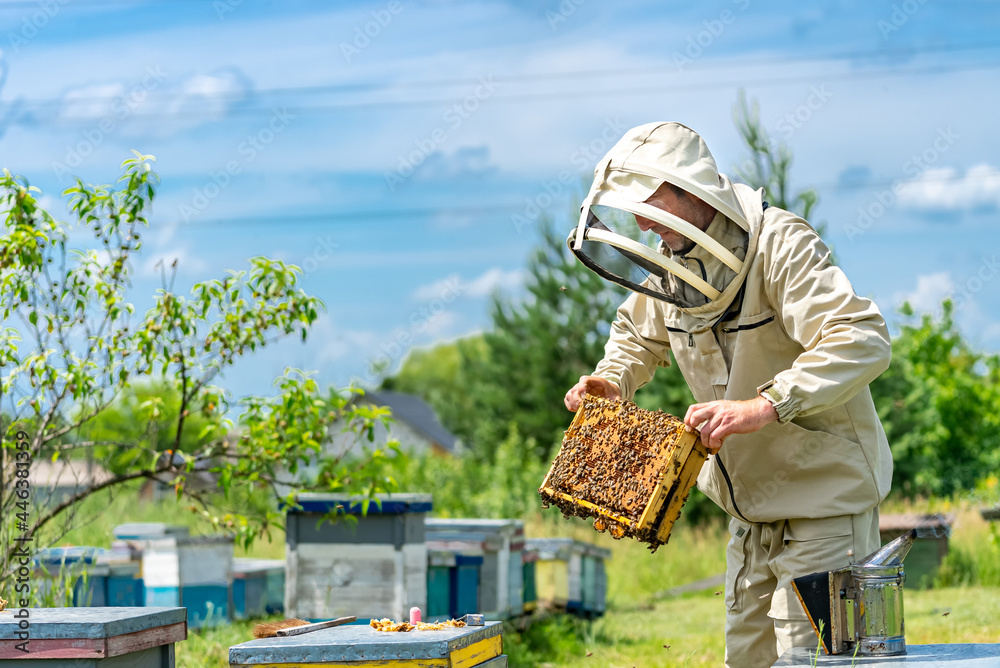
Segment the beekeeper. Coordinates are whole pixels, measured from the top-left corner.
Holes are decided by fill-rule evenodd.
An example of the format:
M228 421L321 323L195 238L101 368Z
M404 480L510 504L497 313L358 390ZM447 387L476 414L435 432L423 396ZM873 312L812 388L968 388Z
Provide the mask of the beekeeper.
M763 201L763 191L731 182L719 169L701 136L679 123L651 123L630 130L599 163L577 227L567 242L585 266L633 292L618 310L603 357L592 376L584 376L565 396L566 407L575 412L585 393L629 400L673 355L696 400L684 418L713 453L699 475L698 487L731 516L726 579L726 666L770 666L791 646L816 646L817 638L790 584L793 577L842 567L879 548L877 505L889 491L892 457L867 386L889 366L890 342L883 316L871 300L858 296L843 271L831 262L829 249L806 220Z

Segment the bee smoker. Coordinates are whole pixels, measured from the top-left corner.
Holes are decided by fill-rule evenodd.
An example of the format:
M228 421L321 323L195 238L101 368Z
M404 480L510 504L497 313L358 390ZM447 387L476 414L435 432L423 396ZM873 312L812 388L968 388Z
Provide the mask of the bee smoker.
M827 653L831 654L854 653L864 656L888 656L905 654L903 607L903 590L904 574L902 562L918 534L917 529L911 529L859 562L840 570L818 573L793 579L792 585Z

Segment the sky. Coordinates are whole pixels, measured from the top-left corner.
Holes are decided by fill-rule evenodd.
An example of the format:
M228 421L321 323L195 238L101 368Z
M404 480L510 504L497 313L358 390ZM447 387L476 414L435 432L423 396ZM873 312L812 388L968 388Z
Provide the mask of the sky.
M874 299L895 329L903 300L930 314L951 296L961 329L977 349L1000 353L1000 128L995 121L1000 91L1000 4L986 0L804 3L739 0L598 3L594 0L394 0L374 2L211 0L4 0L0 10L0 164L43 190L42 203L57 217L70 220L60 193L78 177L90 183L113 183L132 148L155 156L161 184L129 297L143 314L162 281L158 261L177 262L176 290L247 267L249 258L265 254L301 267L303 288L327 305L307 342L286 341L262 351L228 371L220 383L236 395L271 392L272 382L288 366L315 371L322 384L378 384L377 362L395 370L410 350L488 329L489 302L496 289L517 299L542 216L568 231L575 223L573 207L599 158L631 127L654 121L679 121L701 133L725 173L747 157L732 118L739 90L758 102L763 126L793 153L792 187L815 188L821 197L810 222L826 224L826 237L858 292Z

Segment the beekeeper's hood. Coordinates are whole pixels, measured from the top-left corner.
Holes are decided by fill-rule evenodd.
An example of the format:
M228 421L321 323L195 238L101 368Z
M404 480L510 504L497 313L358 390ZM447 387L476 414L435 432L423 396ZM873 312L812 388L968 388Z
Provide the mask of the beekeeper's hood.
M734 183L718 171L717 164L700 135L679 123L651 123L629 130L596 167L595 179L582 208L579 224L568 240L571 249L586 266L605 278L634 291L672 303L686 313L703 320L721 316L737 294L750 267L743 260L752 256L761 217L760 192ZM697 196L719 212L705 232L688 222L645 202L665 181ZM654 232L642 232L635 221L636 214L674 230L695 243L694 249L682 254L672 253Z

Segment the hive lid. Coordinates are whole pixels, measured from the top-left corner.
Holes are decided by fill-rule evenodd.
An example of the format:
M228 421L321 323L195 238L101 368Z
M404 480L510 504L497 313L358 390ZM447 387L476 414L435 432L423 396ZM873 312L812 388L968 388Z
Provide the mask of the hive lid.
M34 555L33 560L36 564L44 564L48 566L70 565L82 562L86 564L92 564L107 551L103 548L84 546L69 546L67 547L51 547L40 550Z
M363 501L360 497L342 494L303 493L296 496L297 503L303 508L293 510L289 508L288 513L319 513L326 514L337 510L338 506L342 506L346 514L361 514ZM381 501L381 505L371 501L368 507L368 514L391 514L426 513L432 511L432 495L426 494L387 494L374 497Z
M415 631L403 633L379 632L367 625L349 625L320 630L298 636L252 640L230 648L229 661L232 666L243 666L304 663L309 665L363 663L444 659L443 665L476 665L500 655L502 626L501 622L486 622L486 626L457 628L438 631ZM474 657L475 663L463 663Z
M143 631L186 621L186 609L178 607L81 607L77 608L28 608L32 643L36 640L57 639L106 638ZM0 639L16 638L19 620L13 617L17 608L0 612Z
M137 523L127 523L116 526L113 530L114 537L124 540L138 540L170 536L188 535L189 531L188 527L177 525L171 525L163 523L141 522Z
M514 533L518 529L523 529L523 521L511 519L455 518L425 518L425 526L428 531L444 531L499 532Z
M232 568L234 573L243 572L265 571L276 570L284 570L286 565L284 560L278 560L251 558L234 558Z

